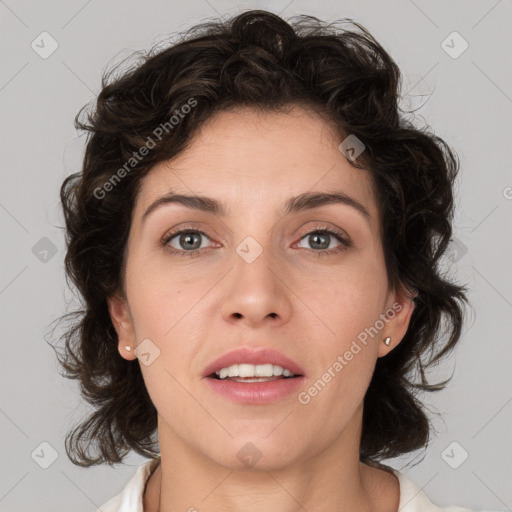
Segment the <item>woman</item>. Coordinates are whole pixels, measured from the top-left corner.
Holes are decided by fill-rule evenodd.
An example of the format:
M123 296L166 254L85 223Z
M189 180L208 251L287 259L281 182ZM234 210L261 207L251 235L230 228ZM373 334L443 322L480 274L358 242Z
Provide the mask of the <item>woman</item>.
M107 75L93 111L76 125L90 132L82 172L68 177L60 189L67 229L66 271L84 298L85 308L66 335L66 352L60 360L69 377L80 380L84 397L95 406L95 413L67 436L66 449L73 463L83 466L120 463L130 450L153 458L140 466L124 490L99 508L104 512L235 511L462 511L459 507L438 508L412 481L380 461L428 446L430 425L416 392L440 390L445 383L427 383L424 371L453 349L461 334L465 290L439 273L439 263L450 241L454 183L459 160L443 140L406 122L398 107L400 72L395 62L360 23L344 28L303 16L291 24L266 11L248 11L230 20L199 25L177 44L150 54L120 76Z

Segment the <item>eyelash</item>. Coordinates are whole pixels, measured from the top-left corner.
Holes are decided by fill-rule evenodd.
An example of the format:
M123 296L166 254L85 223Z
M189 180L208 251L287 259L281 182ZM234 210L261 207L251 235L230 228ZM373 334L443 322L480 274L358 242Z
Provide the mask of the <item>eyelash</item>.
M333 236L340 242L340 246L333 249L325 250L305 249L315 257L319 257L323 255L330 255L342 252L351 247L352 243L350 239L346 237L340 232L332 228L326 227L317 227L304 234L300 239L299 242L312 234L328 234ZM184 228L164 236L161 243L163 247L165 247L173 254L177 254L183 257L194 257L200 254L205 248L191 251L177 250L170 248L169 243L175 237L184 233L198 233L208 238L210 238L205 232L199 229L188 228Z

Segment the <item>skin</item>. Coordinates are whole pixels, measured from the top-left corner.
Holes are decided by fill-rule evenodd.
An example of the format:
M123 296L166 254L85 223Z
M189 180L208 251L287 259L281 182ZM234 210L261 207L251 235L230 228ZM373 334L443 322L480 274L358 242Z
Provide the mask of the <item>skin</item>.
M319 114L301 107L293 107L289 113L262 113L249 108L221 112L207 121L186 150L169 162L159 164L145 177L134 209L126 253L125 292L108 298L109 310L119 338L118 350L123 359L134 360L134 349L148 337L161 353L150 365L140 364L147 389L157 410L161 463L150 479L144 497L144 512L164 512L176 510L278 512L398 511L399 485L394 474L359 463L363 401L377 359L392 350L405 335L413 308L412 296L389 286L382 248L379 213L368 171L353 168L338 148L342 139ZM239 346L275 348L304 367L307 379L301 391L306 390L351 346L351 342L395 304L402 308L323 389L306 405L299 403L296 393L269 405L235 404L209 390L200 375L207 365L221 355ZM304 192L340 190L361 203L370 213L369 219L347 204L332 204L297 213L281 214L286 199ZM224 202L227 212L225 218L172 203L155 210L142 223L142 215L151 203L170 191L208 196ZM189 251L178 235L164 247L160 242L165 234L184 226L205 231L197 256L173 254L170 250ZM328 249L318 248L310 234L320 226L338 229L353 242L346 248L332 235L327 235ZM236 247L249 235L264 249L250 265L236 253ZM250 441L263 454L253 467L245 467L236 453ZM389 336L393 340L389 347L382 341Z

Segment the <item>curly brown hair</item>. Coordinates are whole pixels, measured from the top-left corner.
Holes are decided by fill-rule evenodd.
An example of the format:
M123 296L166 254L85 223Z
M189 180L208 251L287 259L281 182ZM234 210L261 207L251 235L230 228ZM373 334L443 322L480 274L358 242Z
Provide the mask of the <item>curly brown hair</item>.
M415 307L405 338L385 357L379 358L364 400L360 461L372 464L428 446L431 426L417 393L442 389L449 380L429 385L425 371L451 351L461 336L466 298L465 288L451 281L442 271L441 259L450 241L452 230L454 181L460 167L457 156L447 143L426 129L416 129L399 106L401 76L397 64L362 25L348 18L327 25L313 16L296 16L288 22L267 11L250 10L224 21L211 21L193 27L171 46L148 51L132 66L116 75L117 66L104 73L101 91L91 109L83 108L76 117L75 126L88 134L82 171L66 177L60 191L65 221L67 252L65 258L66 280L74 282L83 301L81 309L60 317L73 320L61 338L65 341L64 353L57 355L67 378L78 379L83 397L94 406L94 412L67 435L65 444L69 459L79 466L120 463L131 449L146 457L148 451L157 451L157 412L145 387L139 364L120 357L117 337L107 306L107 296L124 291L123 274L125 251L134 206L142 180L156 164L182 153L201 124L216 112L243 105L266 111L279 111L294 105L314 108L345 136L352 134L365 143L365 151L350 165L370 171L381 215L381 233L389 282L416 291ZM179 120L177 127L171 116Z

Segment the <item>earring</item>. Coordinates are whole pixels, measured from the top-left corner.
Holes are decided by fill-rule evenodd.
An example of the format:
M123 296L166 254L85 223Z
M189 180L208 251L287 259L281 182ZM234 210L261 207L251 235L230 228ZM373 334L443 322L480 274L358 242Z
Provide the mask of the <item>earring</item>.
M390 337L386 337L384 341L385 345L388 346L389 346L391 342L391 338Z
M125 348L127 351L131 351L131 346L127 345L129 346L125 346Z

